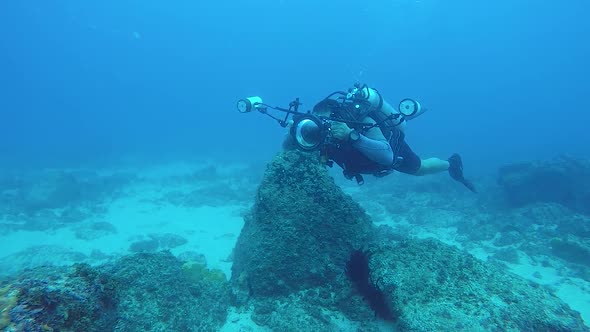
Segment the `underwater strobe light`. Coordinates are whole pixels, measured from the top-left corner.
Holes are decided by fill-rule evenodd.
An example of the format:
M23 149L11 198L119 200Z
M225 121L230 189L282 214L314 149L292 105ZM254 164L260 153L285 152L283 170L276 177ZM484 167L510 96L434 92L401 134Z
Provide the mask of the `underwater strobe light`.
M254 96L253 97L249 97L244 99L240 99L237 103L237 108L240 113L247 113L252 111L253 110L259 109L263 108L263 102L261 98L262 97Z
M421 106L419 102L415 100L408 98L406 98L401 101L399 105L399 112L405 116L410 117L421 112Z
M329 121L325 121L318 117L310 114L307 114L295 117L290 133L295 142L300 149L306 151L312 151L320 148L325 142L329 134L330 125Z

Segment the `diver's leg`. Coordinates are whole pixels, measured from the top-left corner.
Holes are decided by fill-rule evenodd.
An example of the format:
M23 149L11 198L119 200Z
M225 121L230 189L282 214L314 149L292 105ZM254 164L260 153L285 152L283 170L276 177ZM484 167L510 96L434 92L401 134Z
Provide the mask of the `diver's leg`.
M413 153L407 144L399 151L405 153L401 155L405 157L401 165L403 167L395 168L400 171L409 174L420 176L439 173L448 170L451 177L464 185L470 190L476 194L476 189L472 183L464 178L463 173L463 166L461 158L458 154L453 154L447 161L439 158L430 158L422 160ZM407 167L407 165L411 165L414 167Z
M422 161L418 155L414 153L407 143L403 140L400 144L398 154L398 159L394 167L396 171L412 175L416 175L419 170L420 170Z
M433 174L438 173L449 170L449 163L447 160L443 160L438 158L429 158L427 159L421 160L421 164L419 170L414 174L419 176Z

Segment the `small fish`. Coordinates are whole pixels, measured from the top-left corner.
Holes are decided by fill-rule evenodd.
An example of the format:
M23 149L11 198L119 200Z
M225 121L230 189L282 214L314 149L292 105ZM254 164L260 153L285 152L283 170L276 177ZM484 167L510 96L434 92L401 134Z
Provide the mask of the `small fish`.
M133 33L133 37L136 39L141 39L142 37L140 33L135 31Z

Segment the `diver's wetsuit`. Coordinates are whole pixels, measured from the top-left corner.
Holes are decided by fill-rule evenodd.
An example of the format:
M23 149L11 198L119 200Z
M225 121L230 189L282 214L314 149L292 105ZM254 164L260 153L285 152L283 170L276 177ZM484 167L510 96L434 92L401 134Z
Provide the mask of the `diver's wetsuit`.
M391 131L391 137L387 140L376 126L366 132L360 135L359 139L354 142L347 141L336 144L329 145L326 151L329 159L334 161L343 168L344 174L347 178L355 178L360 185L364 182L362 178L361 174L372 174L378 176L386 175L393 170L408 174L416 175L421 167L421 159L416 155L405 141L403 132L397 129ZM454 154L449 159L449 172L452 178L466 186L471 192L478 193L472 182L464 178L462 161L458 154Z
M416 174L421 165L421 160L413 151L403 138L401 140L398 144L397 159L395 165L393 165L394 151L389 143L369 138L366 136L361 134L359 140L352 143L352 146L367 158L376 163L383 166L390 167L397 171L408 174Z
M348 141L333 145L328 146L327 151L328 158L332 160L342 167L346 176L353 176L357 174L384 174L389 171L394 170L409 174L416 174L420 168L421 164L421 159L416 155L405 141L403 132L396 128L391 131L391 137L387 140L381 130L377 127L373 127L362 133L357 141L353 142ZM373 119L367 118L362 121L365 123L374 123Z

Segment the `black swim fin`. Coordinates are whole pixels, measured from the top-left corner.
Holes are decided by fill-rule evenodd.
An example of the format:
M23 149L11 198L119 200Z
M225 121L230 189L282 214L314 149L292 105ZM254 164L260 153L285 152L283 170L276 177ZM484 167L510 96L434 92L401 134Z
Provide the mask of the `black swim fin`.
M471 192L477 193L474 185L469 181L464 178L463 171L463 167L462 160L459 154L454 153L448 160L449 164L449 168L448 170L451 177L455 180L461 183L467 187Z

